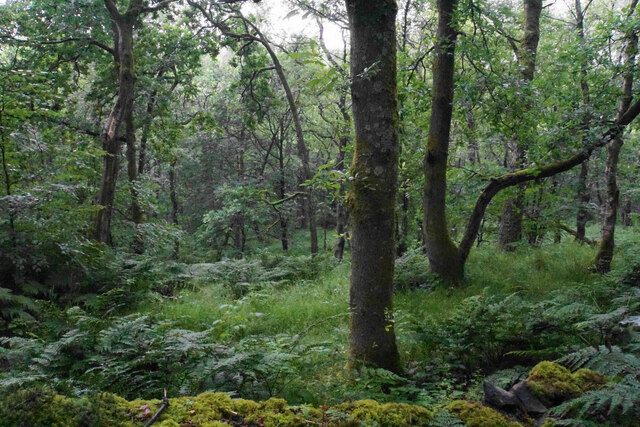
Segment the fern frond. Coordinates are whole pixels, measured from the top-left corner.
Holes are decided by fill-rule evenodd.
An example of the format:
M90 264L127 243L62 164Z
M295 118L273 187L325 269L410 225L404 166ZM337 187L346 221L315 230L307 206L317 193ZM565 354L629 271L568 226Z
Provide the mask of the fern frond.
M428 426L431 427L462 427L466 425L465 423L456 417L446 410L441 410L436 413L434 417L431 421Z
M570 401L564 403L552 409L552 414L562 416L569 414L587 418L590 417L606 415L608 419L636 418L640 418L640 382L632 375L627 375L619 383L610 383L608 387L598 390L592 390Z
M558 361L573 370L584 368L588 368L599 372L610 377L615 377L620 375L637 374L640 370L640 357L632 353L624 352L619 346L613 346L609 347L601 345L597 347L587 347L563 357Z

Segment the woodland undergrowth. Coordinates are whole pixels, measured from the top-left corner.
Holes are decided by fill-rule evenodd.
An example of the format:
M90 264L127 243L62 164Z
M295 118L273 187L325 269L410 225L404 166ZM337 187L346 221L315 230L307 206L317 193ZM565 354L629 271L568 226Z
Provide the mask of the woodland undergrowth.
M74 297L57 300L30 299L24 309L5 323L0 345L0 387L3 394L30 387L48 388L67 396L84 396L99 392L111 392L127 398L158 398L165 387L171 397L198 394L207 391L222 391L236 397L259 400L280 396L290 404L331 404L362 399L408 403L437 408L457 399L479 400L484 378L505 389L526 376L532 366L543 360L557 360L574 370L585 367L601 372L612 380L610 387L585 394L554 409L561 423L619 421L637 415L639 404L640 340L636 331L620 322L640 314L640 253L633 252L637 233L623 234L614 271L605 277L591 274L588 269L594 250L576 243L547 244L537 248L523 246L508 254L486 245L474 251L468 265L466 285L457 289L446 288L425 270L426 261L420 251L411 251L397 261L395 322L405 375L366 368L356 376L345 371L348 330L349 262L338 263L328 254L282 256L268 250L240 260L226 259L216 263L188 265L174 261L162 262L142 256L112 261L108 269L103 269L95 292L78 292ZM444 412L434 419L448 419Z

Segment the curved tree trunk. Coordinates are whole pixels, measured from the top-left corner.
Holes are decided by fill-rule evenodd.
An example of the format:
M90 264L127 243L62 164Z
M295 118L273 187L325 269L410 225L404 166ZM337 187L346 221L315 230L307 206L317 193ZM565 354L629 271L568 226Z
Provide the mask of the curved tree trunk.
M253 38L264 46L268 53L271 59L281 84L282 84L293 119L297 145L297 154L302 164L301 179L302 183L309 181L313 178L313 174L310 163L309 152L305 142L299 113L297 105L282 66L275 52L266 37L260 32L258 28L249 21L242 17L243 21L252 27L258 36ZM313 255L318 252L317 223L315 210L315 203L313 197L311 186L305 186L301 189L305 194L303 201L303 209L308 223L310 239L310 251Z
M393 276L395 256L395 205L396 201L399 151L396 87L396 34L395 21L397 6L395 0L346 0L351 37L352 106L355 129L355 149L352 170L353 182L349 197L351 232L352 268L350 293L351 327L349 341L349 366L356 367L364 364L399 372L399 357L396 344L392 313Z

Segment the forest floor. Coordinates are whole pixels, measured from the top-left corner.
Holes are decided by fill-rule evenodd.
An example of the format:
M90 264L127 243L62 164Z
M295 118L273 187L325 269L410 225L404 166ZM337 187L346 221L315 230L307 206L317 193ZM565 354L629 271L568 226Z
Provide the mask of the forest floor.
M6 388L45 385L68 397L104 390L129 398L157 398L165 387L171 397L214 391L257 401L275 397L284 399L290 404L334 405L363 399L418 405L428 408L439 407L458 399L481 400L484 379L506 389L525 377L539 361L563 359L570 368L609 366L617 377L638 360L637 334L630 338L619 323L627 317L640 314L640 233L634 228L618 232L618 251L612 272L604 277L588 272L595 249L571 241L534 247L522 245L512 252L501 252L487 243L473 251L466 270L467 284L458 288L445 287L426 271L427 262L420 251L412 251L397 261L395 305L395 330L405 373L401 376L382 370L366 369L357 376L345 371L348 334L349 260L339 263L327 253L312 257L303 254L302 244L285 257L268 248L246 259L196 265L137 263L129 281L130 291L117 287L78 304L62 308L43 304L48 319L24 334L4 341L7 348L1 355L13 368L0 376L0 386ZM621 367L595 353L585 357L583 349L606 348L624 355L627 365Z

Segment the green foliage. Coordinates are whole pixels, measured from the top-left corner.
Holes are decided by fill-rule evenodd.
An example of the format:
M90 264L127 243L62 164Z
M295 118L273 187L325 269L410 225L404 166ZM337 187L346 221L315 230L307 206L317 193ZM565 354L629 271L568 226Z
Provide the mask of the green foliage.
M570 421L580 422L576 418L580 420L589 420L607 425L622 425L637 426L640 418L640 382L635 375L627 375L617 382L609 383L606 387L590 391L574 399L553 408L552 413L566 419L562 421Z
M397 290L407 290L419 288L426 290L430 290L437 281L437 276L429 272L429 263L427 257L423 254L421 249L414 249L406 253L397 259L395 263L394 278L394 285Z

